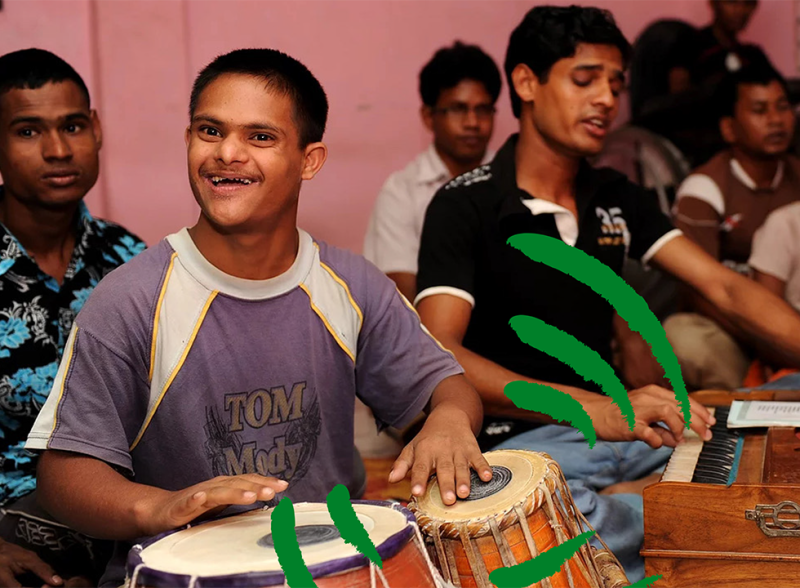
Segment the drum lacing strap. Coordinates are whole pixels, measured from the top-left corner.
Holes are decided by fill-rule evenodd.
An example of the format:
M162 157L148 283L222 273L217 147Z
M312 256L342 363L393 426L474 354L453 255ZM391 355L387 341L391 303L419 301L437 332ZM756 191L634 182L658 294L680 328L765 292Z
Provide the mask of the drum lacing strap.
M129 586L132 588L136 588L136 583L138 578L139 572L142 567L144 567L144 563L140 563L135 567L133 572L130 578L130 582Z
M198 580L198 576L194 575L192 575L188 587L189 588L195 588L196 585Z
M570 490L561 470L559 468L558 473L558 478L561 485L561 499L564 504L566 510L571 509L570 517L563 513L565 520L572 521L574 516L578 523L573 523L572 528L573 535L577 536L583 532L583 527L582 522L585 522L589 530L594 530L580 511L575 507L573 498ZM591 588L603 588L602 576L593 556L588 542L581 546L580 550L584 557L586 563L576 556L572 556L574 561L585 578L589 580L591 584ZM563 495L566 491L566 497ZM602 542L600 538L596 536Z
M457 528L459 536L472 572L477 584L478 588L491 588L488 582L488 573L486 569L485 564L480 554L476 555L473 548L467 525L462 522Z
M436 569L432 562L432 561L418 524L414 520L411 524L414 530L416 538L422 551L429 569L434 575L434 579L438 586L439 583L435 576L435 571ZM436 536L438 539L438 531Z
M370 588L377 588L377 581L376 574L380 579L384 587L385 588L391 588L385 576L382 571L379 567L370 561Z
M500 530L495 518L490 518L488 522L502 561L505 567L511 567L517 563L505 536ZM520 521L520 525L522 526L524 522Z
M587 544L581 550L585 549L584 554L589 562L589 564L595 572L598 579L602 577L600 570ZM574 508L582 531L584 523L588 530L595 530L580 510ZM574 500L568 485L563 475L563 472L559 471L559 477L563 487L566 491L570 504L574 505ZM619 561L604 541L599 535L595 534L594 538L596 538L608 552L616 563L619 565L620 569L624 569Z

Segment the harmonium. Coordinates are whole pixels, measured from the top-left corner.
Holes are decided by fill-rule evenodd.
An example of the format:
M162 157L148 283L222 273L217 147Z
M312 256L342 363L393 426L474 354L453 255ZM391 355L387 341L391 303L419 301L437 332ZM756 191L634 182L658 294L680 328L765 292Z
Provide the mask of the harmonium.
M717 421L712 429L713 439L704 443L695 433L687 431L684 436L685 441L676 448L659 482L644 489L644 541L642 554L645 559L646 576L663 575L656 585L665 588L783 588L800 586L800 433L793 427L775 427L755 429L727 429L726 422L732 400L783 400L800 401L800 390L760 390L748 392L701 391L691 394L694 399L713 410Z

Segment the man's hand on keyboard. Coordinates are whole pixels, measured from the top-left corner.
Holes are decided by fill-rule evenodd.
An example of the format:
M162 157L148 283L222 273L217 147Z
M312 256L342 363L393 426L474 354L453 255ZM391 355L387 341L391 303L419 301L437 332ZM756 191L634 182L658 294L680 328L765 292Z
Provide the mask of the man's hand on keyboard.
M589 413L595 427L598 438L610 441L621 441L642 440L655 449L665 445L674 447L682 440L686 430L682 412L673 392L658 386L651 385L631 391L629 397L634 410L635 422L633 432L629 429L627 421L622 415L619 408L607 398L600 399L597 406L591 408ZM715 423L715 419L704 406L690 399L691 415L691 428L704 440L711 439L711 432L707 429Z

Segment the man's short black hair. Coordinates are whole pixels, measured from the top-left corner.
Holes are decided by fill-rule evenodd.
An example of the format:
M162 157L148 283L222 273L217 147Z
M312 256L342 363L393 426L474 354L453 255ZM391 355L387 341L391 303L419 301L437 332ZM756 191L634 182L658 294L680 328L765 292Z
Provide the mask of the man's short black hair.
M739 89L742 84L766 86L775 81L779 82L788 98L789 94L787 84L783 76L769 63L765 59L749 64L734 72L728 73L719 84L716 93L716 100L719 110L719 118L732 117L735 112L735 108L739 98Z
M0 56L0 96L13 89L38 89L48 83L60 83L66 81L71 81L77 85L86 99L87 107L90 107L90 98L88 88L79 74L63 59L48 51L35 48L31 48L13 52Z
M191 118L194 114L200 96L207 86L220 76L226 74L242 74L261 78L265 81L267 89L286 95L292 100L294 106L293 117L298 129L301 147L321 140L325 129L328 111L328 103L326 95L320 83L304 65L295 59L279 51L271 49L239 49L218 57L203 69L196 78L191 93L189 112Z
M496 102L500 92L502 82L499 70L493 59L478 46L465 44L457 40L452 46L439 49L428 63L424 66L419 75L419 91L424 104L431 107L435 106L442 91L455 87L464 80L472 80L482 84L492 99L492 103Z
M505 69L514 116L520 118L521 102L513 87L511 75L516 66L520 64L527 65L542 83L546 83L551 68L557 61L574 56L580 43L591 44L610 45L618 48L622 54L623 64L626 68L631 55L631 46L616 24L612 15L609 11L592 7L571 6L567 7L539 6L529 11L511 35L505 61Z

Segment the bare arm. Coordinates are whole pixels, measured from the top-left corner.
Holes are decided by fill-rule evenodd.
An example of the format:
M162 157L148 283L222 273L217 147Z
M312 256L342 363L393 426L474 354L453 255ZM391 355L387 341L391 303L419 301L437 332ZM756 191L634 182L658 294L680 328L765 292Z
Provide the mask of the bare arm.
M416 274L405 272L391 272L386 275L394 282L399 290L409 301L413 301L416 295Z
M245 505L273 498L276 492L281 492L287 488L286 482L253 474L229 477L220 477L174 492L130 481L103 461L76 453L48 450L41 457L38 467L38 498L44 508L69 526L88 535L103 539L125 540L154 535L183 525L203 515L212 514L229 505Z
M800 340L796 335L800 330L800 317L785 301L763 286L738 274L722 265L695 244L684 237L677 237L663 246L653 258L652 263L682 281L718 309L724 318L740 329L762 357L779 364L800 367Z
M650 347L640 334L631 330L626 321L615 313L614 320L615 337L618 347L620 369L626 384L633 389L653 384L665 386L664 370L653 355Z
M754 269L753 272L753 280L780 298L785 299L786 285L786 281L780 279L771 275Z
M659 447L664 443L673 445L682 437L683 421L676 402L673 393L656 386L650 386L631 392L630 396L637 418L637 422L633 432L629 430L618 408L605 396L577 388L528 378L513 372L465 348L462 344L471 314L471 306L466 300L450 295L443 294L426 297L419 302L418 309L423 323L442 344L453 352L482 399L486 413L543 422L555 422L548 416L517 408L510 399L505 396L504 389L508 383L520 380L545 384L568 394L580 402L592 420L599 438L609 440L625 440L640 439L655 447ZM705 437L707 423L713 423L713 419L703 407L692 401L692 428ZM666 422L670 430L649 426L661 421Z

